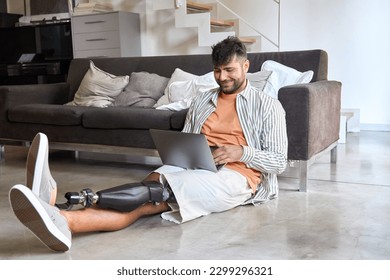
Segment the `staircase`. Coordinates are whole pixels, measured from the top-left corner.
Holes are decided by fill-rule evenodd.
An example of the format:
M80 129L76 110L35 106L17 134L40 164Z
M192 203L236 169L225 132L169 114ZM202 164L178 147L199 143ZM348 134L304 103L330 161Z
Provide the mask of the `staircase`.
M212 5L202 5L195 2L183 0L183 4L179 6L176 4L175 17L175 27L198 27L198 46L210 46L224 39L229 36L234 36L236 32L232 31L227 31L233 27L235 23L229 22L228 24L225 20L211 19ZM214 31L214 33L212 29L218 29L218 31Z
M263 40L279 49L279 43L275 43L259 31L234 11L228 7L221 0L211 0L208 2L201 0L192 1L188 0L153 0L154 9L160 10L163 9L169 9L174 11L174 15L175 27L180 28L197 28L198 46L203 47L211 46L219 42L229 36L236 36L247 45L248 51L261 51ZM250 36L241 36L241 33L251 28ZM269 0L278 4L279 6L279 0ZM240 25L246 26L242 29ZM223 14L224 18L219 17Z
M198 46L211 46L215 44L229 36L238 36L246 45L253 45L259 41L261 37L255 38L253 37L249 38L243 37L241 38L238 33L239 27L239 21L237 18L229 19L230 20L217 18L216 12L218 3L214 3L206 4L198 2L186 0L173 0L170 2L165 1L168 4L164 5L164 1L158 0L155 0L157 9L174 9L175 17L175 27L180 28L198 28ZM172 6L172 1L174 5Z

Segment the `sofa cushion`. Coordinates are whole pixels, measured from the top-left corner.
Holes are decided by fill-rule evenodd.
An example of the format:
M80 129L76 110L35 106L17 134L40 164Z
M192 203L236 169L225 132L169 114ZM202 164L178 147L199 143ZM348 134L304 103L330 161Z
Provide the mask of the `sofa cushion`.
M133 72L130 77L130 82L120 94L115 98L114 106L122 106L145 107L152 107L163 94L169 80L169 78L158 75L153 73L143 72Z
M65 105L83 106L100 107L107 107L112 105L115 99L129 83L129 75L121 76L116 76L106 72L96 67L92 61L90 61L90 67L83 79L77 91L73 100Z
M157 110L153 108L123 107L110 107L106 108L95 108L84 113L82 121L82 125L87 128L119 129L148 129L152 128L161 129L170 129L171 127L170 120L173 113L169 111Z
M52 104L27 104L23 105L18 105L13 107L8 110L8 118L10 122L34 123L39 124L45 124L65 126L80 125L81 123L83 113L89 109L86 107L80 107L68 106Z

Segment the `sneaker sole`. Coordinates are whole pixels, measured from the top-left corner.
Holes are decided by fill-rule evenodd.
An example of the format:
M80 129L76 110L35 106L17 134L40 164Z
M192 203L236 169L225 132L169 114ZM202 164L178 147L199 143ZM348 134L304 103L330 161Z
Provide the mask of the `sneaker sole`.
M45 134L40 133L36 136L37 138L39 134L39 142L40 143L36 144L33 139L33 143L30 150L27 162L27 173L28 171L27 180L27 187L32 188L33 193L39 196L40 194L41 177L42 177L44 163L46 151L48 144L48 140ZM39 152L43 150L43 152Z
M10 202L13 210L16 216L22 224L24 224L35 236L49 248L55 251L68 251L71 246L71 241L56 227L47 213L36 197L30 192L26 192L27 187L20 185L15 185L10 191Z

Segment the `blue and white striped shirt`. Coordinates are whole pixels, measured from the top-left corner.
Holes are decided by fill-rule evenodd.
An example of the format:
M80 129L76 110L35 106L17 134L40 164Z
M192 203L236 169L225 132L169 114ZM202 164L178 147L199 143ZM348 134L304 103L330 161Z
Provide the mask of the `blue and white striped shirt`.
M249 201L245 202L245 204L251 203L255 204L265 202L278 196L278 188L277 174L281 173L285 170L287 163L287 151L288 145L285 116L285 112L282 106L278 100L272 98L250 85L249 80L244 91L238 94L236 101L236 108L239 120L246 140L249 146L243 146L243 154L240 160L245 163L247 167L259 170L262 174L262 180L258 187L256 192ZM188 112L183 130L183 132L201 133L202 126L207 119L216 109L219 90L218 88L198 95L193 101Z

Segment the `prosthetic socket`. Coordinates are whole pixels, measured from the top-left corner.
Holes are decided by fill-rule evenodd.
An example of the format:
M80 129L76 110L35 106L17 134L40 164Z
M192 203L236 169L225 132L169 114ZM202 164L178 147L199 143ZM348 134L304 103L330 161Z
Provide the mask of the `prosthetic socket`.
M131 183L122 185L94 193L89 189L84 189L78 193L76 192L69 192L64 195L68 202L55 205L61 209L70 210L75 205L80 204L87 208L95 204L102 208L112 209L124 212L132 211L143 204L148 202L157 203L165 201L171 202L175 201L173 194L168 187L164 187L161 183L154 181L146 181L139 183Z

